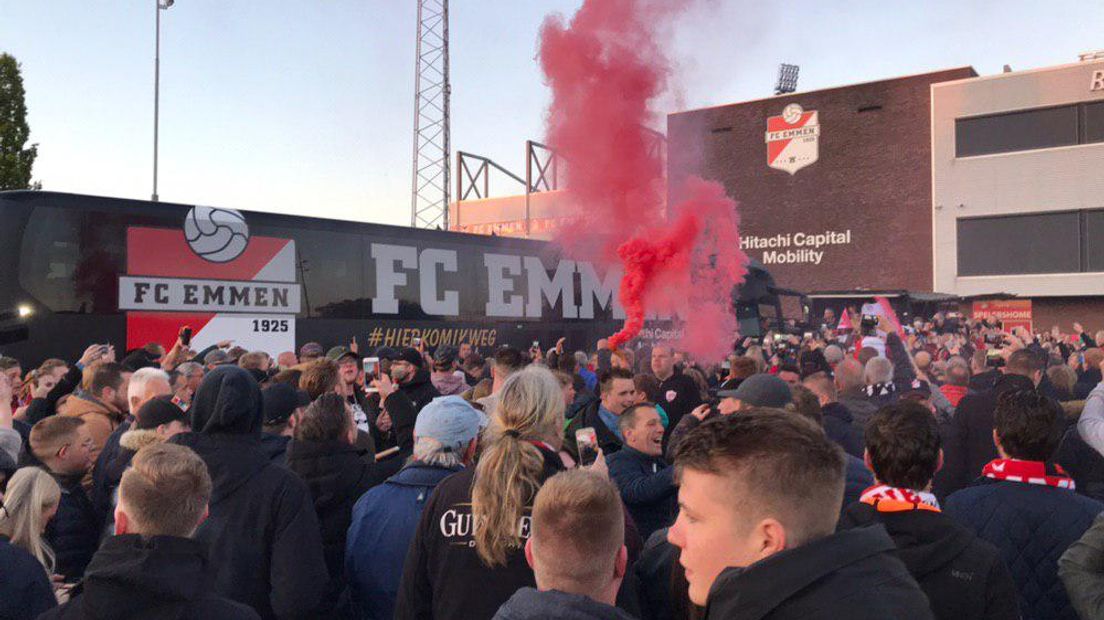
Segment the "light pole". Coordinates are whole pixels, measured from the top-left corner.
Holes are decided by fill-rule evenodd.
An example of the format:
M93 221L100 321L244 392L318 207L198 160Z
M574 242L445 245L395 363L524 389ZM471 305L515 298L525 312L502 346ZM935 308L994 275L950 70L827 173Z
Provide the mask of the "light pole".
M166 10L174 4L174 0L155 0L156 29L155 42L155 82L154 115L154 138L153 161L153 182L152 201L158 202L158 142L159 108L159 59L160 37L160 11Z

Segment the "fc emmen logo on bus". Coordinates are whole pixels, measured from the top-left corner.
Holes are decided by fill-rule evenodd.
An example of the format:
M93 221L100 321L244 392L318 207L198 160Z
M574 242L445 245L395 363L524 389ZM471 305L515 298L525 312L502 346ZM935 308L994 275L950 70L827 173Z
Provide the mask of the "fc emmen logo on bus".
M244 217L240 212L230 209L224 209L196 205L190 210L185 219L184 226L185 237L189 246L195 254L210 262L225 263L236 259L246 248L249 242L249 229Z
M799 104L791 103L784 108L781 115L768 117L765 139L767 147L767 159L769 167L785 171L792 175L802 168L816 162L818 158L818 141L820 129L817 111L805 111Z

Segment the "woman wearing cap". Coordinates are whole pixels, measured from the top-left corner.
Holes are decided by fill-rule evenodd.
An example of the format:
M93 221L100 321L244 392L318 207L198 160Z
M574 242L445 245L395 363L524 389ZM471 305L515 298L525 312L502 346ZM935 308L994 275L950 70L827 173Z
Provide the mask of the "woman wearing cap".
M405 564L396 606L395 618L489 618L520 587L536 587L532 570L525 561L523 546L529 535L529 519L533 500L543 481L565 468L558 455L564 421L564 398L558 382L548 369L532 365L510 376L501 390L499 403L482 438L483 449L477 465L442 480L426 507Z

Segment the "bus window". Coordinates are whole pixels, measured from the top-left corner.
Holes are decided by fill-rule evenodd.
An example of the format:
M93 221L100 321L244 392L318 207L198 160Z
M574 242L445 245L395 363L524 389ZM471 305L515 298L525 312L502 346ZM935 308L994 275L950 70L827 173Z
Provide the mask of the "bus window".
M362 318L369 313L370 303L366 297L364 282L364 239L360 235L322 230L297 230L259 225L255 227L255 234L295 240L296 253L296 277L302 286L301 317L338 318Z
M23 236L19 275L20 286L53 312L108 313L117 311L117 277L123 265L123 246L125 235L116 215L51 207L36 207L28 220Z

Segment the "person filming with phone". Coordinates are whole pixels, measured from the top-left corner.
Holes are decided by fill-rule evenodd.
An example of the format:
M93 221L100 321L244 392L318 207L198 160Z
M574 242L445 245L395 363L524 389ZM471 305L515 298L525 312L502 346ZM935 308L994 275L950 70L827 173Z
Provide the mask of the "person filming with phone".
M619 450L624 440L618 421L623 412L634 404L636 396L635 385L631 372L618 368L613 368L600 380L600 400L594 402L574 417L565 431L563 448L573 460L580 463L580 456L576 438L579 431L583 429L594 429L598 446L608 456Z

